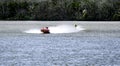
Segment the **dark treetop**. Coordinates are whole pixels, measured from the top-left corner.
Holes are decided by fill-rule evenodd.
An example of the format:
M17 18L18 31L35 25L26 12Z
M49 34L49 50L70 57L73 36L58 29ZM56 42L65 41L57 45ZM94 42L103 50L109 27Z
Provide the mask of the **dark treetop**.
M111 21L116 20L116 21L120 20L120 1L118 0L33 0L35 1L31 0L1 0L0 5L0 20L62 20L66 21L67 20L77 20L84 21L82 20L88 21L86 20L99 21Z

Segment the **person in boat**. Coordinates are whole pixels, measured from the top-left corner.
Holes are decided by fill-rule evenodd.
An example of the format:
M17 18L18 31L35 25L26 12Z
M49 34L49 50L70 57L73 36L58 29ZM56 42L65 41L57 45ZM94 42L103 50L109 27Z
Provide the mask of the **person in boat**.
M42 28L41 31L42 32L45 34L50 33L48 27L44 27L46 28Z
M76 23L74 26L77 27Z
M45 28L48 29L48 27Z

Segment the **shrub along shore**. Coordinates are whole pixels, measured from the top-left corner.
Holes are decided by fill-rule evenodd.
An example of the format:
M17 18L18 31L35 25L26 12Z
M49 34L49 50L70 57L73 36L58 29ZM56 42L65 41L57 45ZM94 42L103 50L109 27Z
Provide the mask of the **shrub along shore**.
M66 21L71 20L82 21L86 20L85 21L91 20L89 21L111 21L116 20L114 21L120 20L120 1L118 0L50 0L37 2L25 1L17 2L19 1L10 0L12 1L0 2L0 20L44 20L42 21L47 20L58 20L62 21L62 20Z

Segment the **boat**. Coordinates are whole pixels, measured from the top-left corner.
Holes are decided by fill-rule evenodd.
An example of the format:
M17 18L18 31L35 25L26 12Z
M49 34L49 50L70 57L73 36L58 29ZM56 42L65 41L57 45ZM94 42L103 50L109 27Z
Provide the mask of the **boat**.
M41 29L41 32L44 34L49 34L50 32L48 28L49 27L45 27Z

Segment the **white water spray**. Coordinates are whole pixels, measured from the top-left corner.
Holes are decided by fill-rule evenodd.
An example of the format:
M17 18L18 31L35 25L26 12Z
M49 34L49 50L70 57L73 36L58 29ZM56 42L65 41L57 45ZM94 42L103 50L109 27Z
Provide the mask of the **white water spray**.
M80 32L78 31L82 30L84 29L79 26L76 27L72 25L58 25L60 26L53 27L49 27L50 31L50 33L67 33Z
M40 30L40 29L32 29L24 31L26 33L37 33L35 34L39 33L37 34L42 33Z
M78 32L84 30L81 26L78 26L76 27L72 25L57 25L59 26L55 26L49 27L50 33L69 33ZM42 28L38 29L31 29L23 32L28 33L43 33L39 30Z

